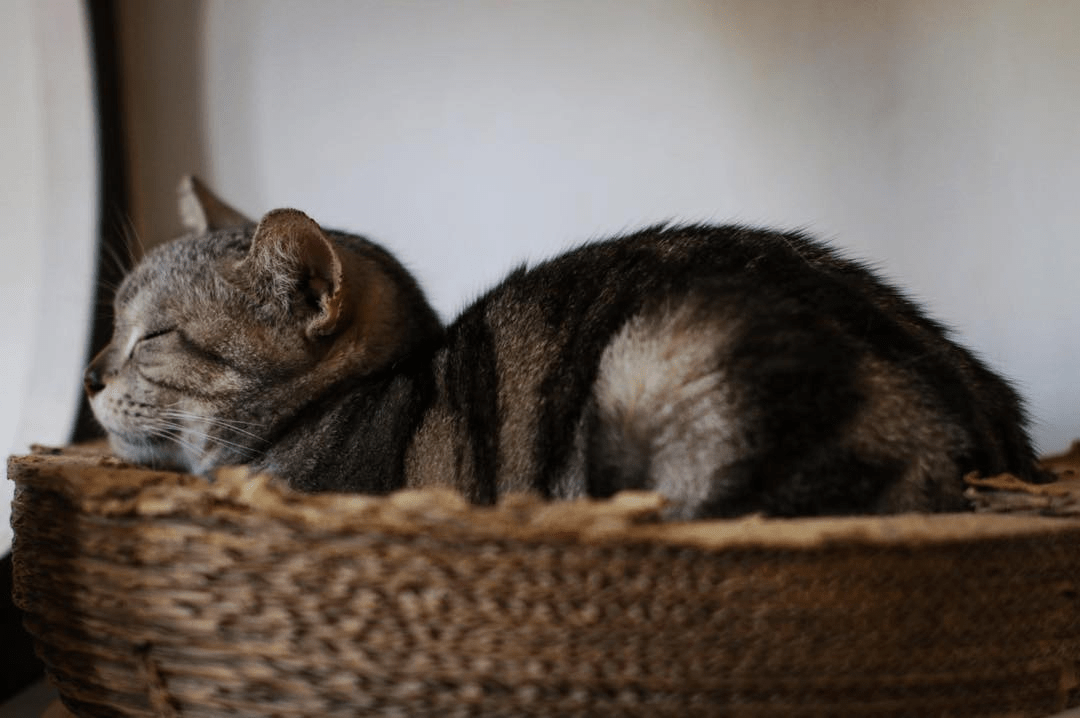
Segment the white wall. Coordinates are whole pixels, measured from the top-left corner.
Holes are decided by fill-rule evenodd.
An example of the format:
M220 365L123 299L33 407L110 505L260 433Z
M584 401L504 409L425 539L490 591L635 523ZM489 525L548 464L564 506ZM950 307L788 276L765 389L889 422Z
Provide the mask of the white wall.
M96 223L96 165L91 100L88 38L82 3L76 0L4 0L0 25L0 89L5 119L0 139L0 211L4 227L0 232L0 336L4 337L0 360L0 448L5 453L25 453L31 442L59 445L69 441L80 394L81 370L88 339ZM0 467L0 555L10 547L9 507L13 488Z
M1080 91L1079 3L1072 0L884 0L731 0L712 2L660 0L386 1L206 0L185 4L197 47L177 47L178 13L133 0L125 4L143 48L129 59L139 74L166 73L156 83L144 77L141 97L154 99L138 127L141 206L159 208L136 222L152 242L176 228L168 213L177 172L194 168L251 215L282 204L300 207L324 224L362 231L387 244L415 270L445 317L522 258L540 258L572 243L665 218L731 220L808 228L877 263L924 301L998 368L1019 381L1039 421L1035 432L1043 450L1058 450L1080 432L1080 381L1074 366L1080 358L1080 319L1076 315L1080 250L1071 239L1080 222Z
M0 135L0 153L6 166L0 177L0 214L4 219L4 229L0 234L4 258L0 263L0 307L26 307L34 300L35 283L25 279L40 276L41 258L35 238L40 237L40 204L42 200L40 107L35 97L37 86L34 57L33 33L27 31L31 23L30 0L15 4L9 3L7 18L0 26L0 47L5 48L6 62L0 62L0 91L7 106L25 108L22 112L8 113L8 124ZM0 330L5 338L4 351L0 352L0 435L4 449L12 449L21 413L22 390L32 354L34 316L28 312L0 311ZM0 552L5 550L11 538L5 519L0 526ZM5 480L0 486L0 505L7 506L12 489Z

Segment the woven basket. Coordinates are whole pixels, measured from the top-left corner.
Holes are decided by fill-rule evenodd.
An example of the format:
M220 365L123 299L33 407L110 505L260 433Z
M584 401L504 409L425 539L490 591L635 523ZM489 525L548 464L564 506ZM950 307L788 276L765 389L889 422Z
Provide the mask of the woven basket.
M1080 704L1080 492L1063 484L1030 497L1022 511L1070 517L975 514L836 519L736 520L664 524L654 521L658 501L648 494L625 494L608 501L549 504L514 497L493 508L476 508L445 492L404 492L385 498L294 494L237 470L223 472L213 484L193 476L134 469L91 451L13 457L16 597L62 700L77 716L616 716L1044 716Z

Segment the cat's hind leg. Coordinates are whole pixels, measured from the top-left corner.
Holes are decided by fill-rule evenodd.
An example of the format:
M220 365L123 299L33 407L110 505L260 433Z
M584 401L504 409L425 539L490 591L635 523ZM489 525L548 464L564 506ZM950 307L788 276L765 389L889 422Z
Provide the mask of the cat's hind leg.
M655 489L669 500L667 518L689 518L699 515L702 507L726 492L740 494L741 486L718 486L729 476L733 481L739 472L724 472L724 467L735 466L746 453L747 431L740 418L741 412L720 358L737 328L738 319L726 319L690 300L666 305L633 316L614 337L602 355L588 417L586 472L587 491L592 496L607 496L624 489Z

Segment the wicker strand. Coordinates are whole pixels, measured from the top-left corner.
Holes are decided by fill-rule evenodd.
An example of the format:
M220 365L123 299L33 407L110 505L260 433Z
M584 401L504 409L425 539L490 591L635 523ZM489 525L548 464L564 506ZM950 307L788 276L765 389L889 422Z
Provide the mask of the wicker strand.
M169 692L157 662L152 657L153 645L148 643L139 646L136 650L139 678L146 686L145 690L150 704L160 718L181 718L178 704Z

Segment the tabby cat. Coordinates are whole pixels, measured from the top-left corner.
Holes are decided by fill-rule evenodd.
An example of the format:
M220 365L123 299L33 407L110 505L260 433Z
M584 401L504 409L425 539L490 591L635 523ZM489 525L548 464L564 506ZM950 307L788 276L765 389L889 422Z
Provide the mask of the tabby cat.
M326 229L293 208L270 211L255 225L190 179L181 186L181 209L190 234L154 250L127 276L116 295L114 338L85 371L85 389L117 455L134 462L207 474L220 465L244 463L281 477L297 490L387 492L404 487L451 486L476 503L490 503L508 492L530 491L549 498L604 497L622 489L652 489L666 496L672 519L757 513L783 516L965 509L962 475L970 471L1038 477L1018 395L903 295L860 265L806 236L730 226L659 226L576 249L531 268L518 268L444 328L413 278L387 251L363 238Z

